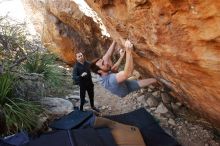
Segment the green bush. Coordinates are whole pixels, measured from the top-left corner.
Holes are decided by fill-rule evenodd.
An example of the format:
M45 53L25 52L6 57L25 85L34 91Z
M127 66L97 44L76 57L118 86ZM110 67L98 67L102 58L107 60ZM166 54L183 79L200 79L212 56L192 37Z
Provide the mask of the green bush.
M40 106L37 102L29 101L16 97L17 98L13 97L13 96L12 92L16 78L14 77L9 73L5 73L1 75L0 76L0 103L1 109L5 115L6 119L6 124L7 130L5 134L9 134L20 131L21 130L26 130L31 131L36 125L38 121L38 115L42 112L42 108Z
M7 65L8 68L19 60L21 60L26 57L28 50L27 52L25 45L26 47L27 41L28 43L26 36L27 36L27 32L25 29L26 25L23 23L12 23L16 21L14 21L10 19L10 18L6 16L4 17L0 16L0 61L4 62L5 69Z
M11 95L12 88L13 82L13 76L8 73L5 73L1 75L0 78L0 84L1 82L0 87L0 104L3 105L7 102L8 97L12 96Z
M55 63L56 58L54 55L50 54L37 52L38 53L34 53L32 56L28 57L27 61L25 62L24 67L25 71L29 73L33 73L42 74L44 78L47 82L50 85L55 86L59 86L61 81L62 73L61 71Z
M36 115L39 115L42 111L40 104L36 103L38 102L31 101L27 101L23 99L17 98L13 98L15 99L8 99L8 100L3 107L5 113L7 126L8 131L6 132L9 134L20 131L21 130L25 130L23 129L30 131L35 128L38 123L38 118L40 118Z

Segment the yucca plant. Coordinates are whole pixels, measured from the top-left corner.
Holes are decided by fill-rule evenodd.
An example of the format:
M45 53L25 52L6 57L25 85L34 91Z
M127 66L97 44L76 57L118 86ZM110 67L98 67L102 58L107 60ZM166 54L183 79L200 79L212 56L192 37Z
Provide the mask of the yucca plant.
M62 73L61 72L59 68L55 65L55 61L56 57L54 55L45 53L35 52L32 56L28 58L26 63L24 64L24 68L26 72L31 73L36 73L41 74L43 75L45 80L51 85L54 86L58 86L60 84L61 80Z
M1 75L0 76L0 103L1 109L5 115L6 119L6 124L7 130L5 134L9 134L22 130L26 130L31 131L37 124L38 120L38 116L42 111L42 109L38 103L33 101L28 101L21 98L14 98L12 92L15 80L15 76L14 78L10 73L5 73Z
M8 73L3 73L5 74L0 75L0 104L3 105L4 105L8 98L11 94L13 83L14 77Z
M7 132L8 134L16 132L21 130L21 129L30 131L36 127L38 122L38 116L42 111L41 107L37 102L31 101L27 101L23 99L17 98L13 98L15 99L8 99L7 103L3 106L6 117L7 128L8 130Z

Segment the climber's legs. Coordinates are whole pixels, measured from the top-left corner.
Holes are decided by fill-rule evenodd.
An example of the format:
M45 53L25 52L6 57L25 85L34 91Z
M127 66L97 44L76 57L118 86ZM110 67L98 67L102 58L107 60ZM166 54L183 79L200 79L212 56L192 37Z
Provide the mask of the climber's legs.
M137 81L139 86L142 88L150 85L157 82L157 80L153 78L149 78L147 79L139 80Z

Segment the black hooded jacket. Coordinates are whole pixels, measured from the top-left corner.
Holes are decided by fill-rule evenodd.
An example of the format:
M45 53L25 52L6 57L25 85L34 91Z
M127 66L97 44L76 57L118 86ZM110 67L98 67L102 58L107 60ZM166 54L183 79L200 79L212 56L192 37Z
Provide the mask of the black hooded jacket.
M72 79L74 80L75 84L82 86L93 86L92 78L90 70L90 63L87 61L85 61L84 64L82 64L78 62L76 62L76 64L74 66L73 70ZM88 73L87 74L86 76L82 77L81 78L81 74L84 72Z

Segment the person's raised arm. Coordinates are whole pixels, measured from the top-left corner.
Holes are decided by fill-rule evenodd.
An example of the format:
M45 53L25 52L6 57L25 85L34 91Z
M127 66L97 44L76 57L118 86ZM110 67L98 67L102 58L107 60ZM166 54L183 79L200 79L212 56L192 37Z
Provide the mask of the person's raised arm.
M120 49L120 57L116 63L112 66L111 71L117 73L120 65L123 59L125 52L123 49Z
M125 43L126 55L126 60L124 70L119 72L119 73L116 74L116 79L118 83L120 83L126 80L132 75L133 69L133 59L132 54L133 44L131 44L131 43L128 39Z
M103 57L103 60L107 61L111 60L111 57L115 49L116 43L114 40L111 45Z

